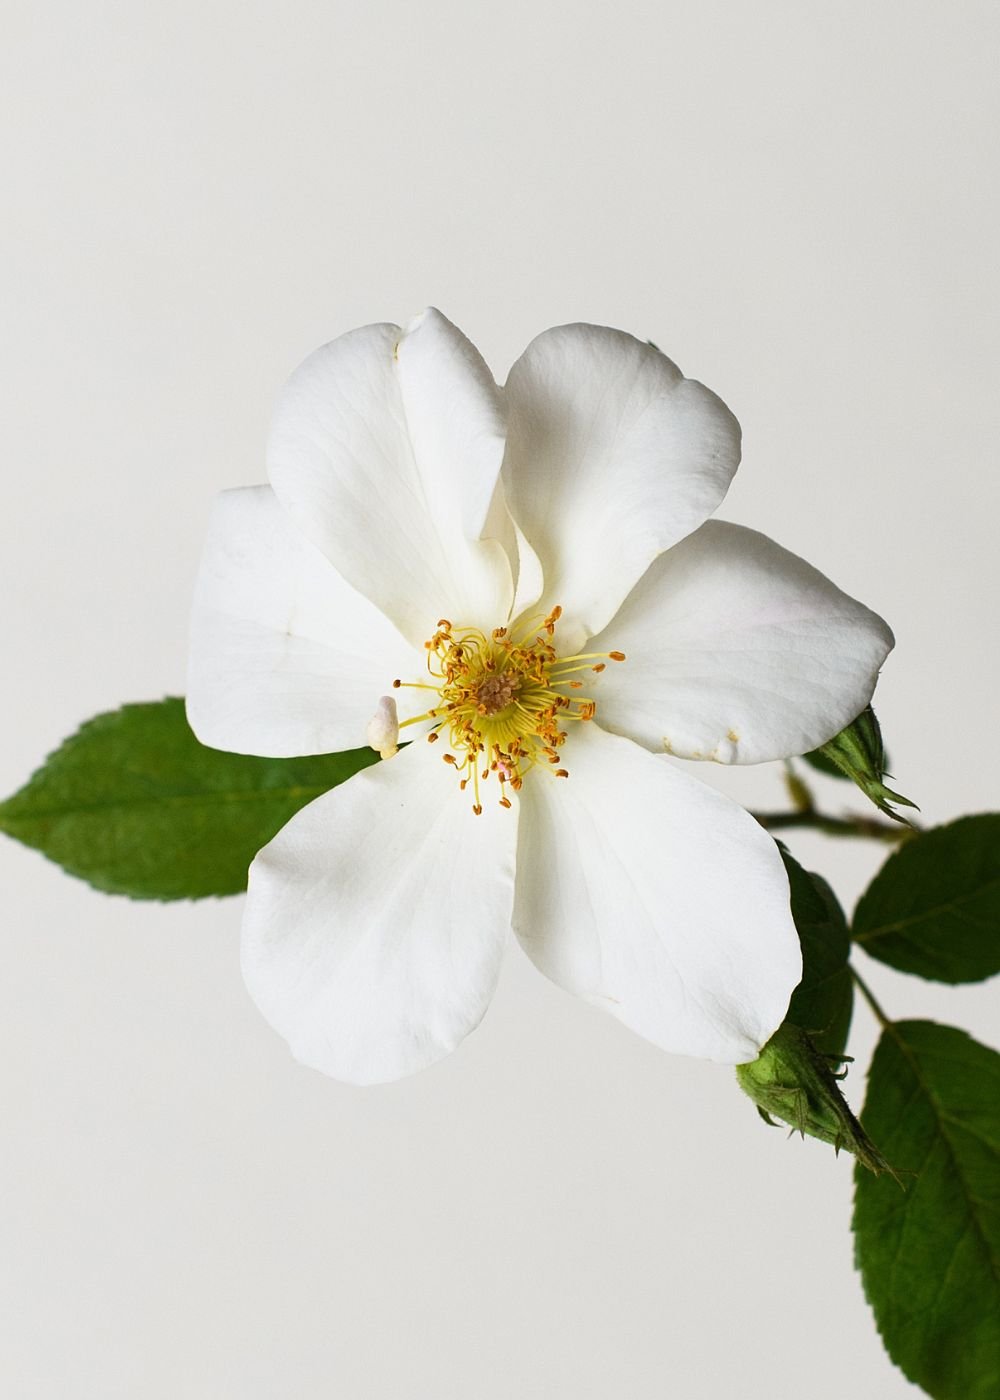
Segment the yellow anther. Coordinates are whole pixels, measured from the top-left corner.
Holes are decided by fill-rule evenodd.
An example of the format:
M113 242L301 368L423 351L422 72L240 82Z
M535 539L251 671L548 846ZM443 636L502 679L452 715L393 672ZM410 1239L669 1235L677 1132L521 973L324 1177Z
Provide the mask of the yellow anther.
M501 806L510 807L509 791L519 791L530 768L540 765L565 777L569 769L558 767L570 728L567 721L593 719L597 702L578 693L585 684L572 673L601 674L607 659L625 659L622 653L584 653L560 657L553 637L563 610L557 605L547 614L522 619L514 628L506 624L485 632L475 628L454 627L449 619L439 619L437 631L426 644L429 684L413 687L435 690L435 708L403 724L434 719L437 725L426 737L431 744L443 735L451 752L442 755L443 760L456 769L462 791L471 783L474 812L482 813L479 786L495 773Z
M626 658L625 654L619 651L613 651L607 654L611 660L617 662L624 662Z

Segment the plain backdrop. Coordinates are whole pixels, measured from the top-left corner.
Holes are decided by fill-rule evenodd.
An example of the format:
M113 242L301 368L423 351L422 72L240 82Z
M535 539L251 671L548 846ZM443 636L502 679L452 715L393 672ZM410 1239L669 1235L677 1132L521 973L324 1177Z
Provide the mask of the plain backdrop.
M422 0L172 0L168 3L2 3L2 287L3 507L0 518L3 645L1 793L11 793L61 738L94 712L183 690L189 599L211 499L220 488L259 481L271 406L284 378L309 350L345 330L437 304L478 343L500 377L535 332L566 320L594 320L649 337L726 399L744 425L745 461L721 514L772 534L890 619L898 637L876 697L898 781L932 823L997 806L997 9L990 3L684 3ZM915 1393L884 1357L851 1262L851 1161L763 1126L727 1069L666 1056L545 982L514 947L488 1019L451 1059L411 1080L359 1092L298 1067L244 994L237 961L241 900L160 906L101 896L13 842L2 843L0 1388L16 1400L597 1400L844 1400L883 1400ZM998 1044L998 986L932 987L867 965L892 1014L937 1016ZM865 844L796 836L792 848L852 902L883 856ZM779 768L701 773L748 805L782 805ZM874 1025L858 1007L849 1095L859 1105ZM830 809L862 805L842 784L818 780Z

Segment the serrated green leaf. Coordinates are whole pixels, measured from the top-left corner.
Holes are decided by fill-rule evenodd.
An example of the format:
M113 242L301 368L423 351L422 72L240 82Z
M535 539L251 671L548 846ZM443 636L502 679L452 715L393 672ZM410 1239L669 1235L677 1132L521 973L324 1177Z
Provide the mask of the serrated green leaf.
M246 888L247 870L254 856L302 806L379 759L369 748L328 755L287 759L267 759L221 752L201 746L188 726L181 698L157 702L134 704L92 718L60 746L19 792L0 805L0 829L99 889L138 898L166 900L235 894Z
M886 862L858 903L853 922L853 938L872 956L900 970L932 980L953 983L978 981L1000 972L1000 813L966 817L910 838Z
M857 1170L854 1221L857 1263L887 1351L904 1373L937 1400L994 1400L1000 1393L1000 1056L958 1029L925 1021L892 1023L884 1032L873 1059L862 1123L901 1173L913 1173L904 1191L895 1182Z
M791 999L787 1020L809 1032L813 1043L819 1051L830 1056L840 1056L846 1045L853 1007L853 985L848 964L850 938L844 914L832 890L820 876L807 871L782 847L782 854L790 884L792 917L799 935L803 954L803 978Z

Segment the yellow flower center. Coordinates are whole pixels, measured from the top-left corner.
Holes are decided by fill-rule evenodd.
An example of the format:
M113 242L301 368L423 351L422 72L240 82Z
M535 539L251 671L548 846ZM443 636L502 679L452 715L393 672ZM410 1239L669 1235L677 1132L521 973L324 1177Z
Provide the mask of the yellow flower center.
M570 776L560 754L570 723L593 720L597 707L595 699L578 693L585 689L579 673L602 673L608 661L625 661L622 652L584 653L559 658L553 639L562 609L556 606L548 616L539 615L519 625L513 635L506 626L495 628L489 636L477 629L456 627L444 618L426 644L430 682L411 687L434 691L437 698L427 712L402 722L400 728L426 720L433 721L427 740L433 744L445 735L451 751L442 755L444 762L456 767L463 792L472 782L475 814L482 814L480 786L494 776L498 784L500 806L512 807L505 788L519 791L529 770L539 766L560 779ZM398 679L392 683L397 689L405 684Z

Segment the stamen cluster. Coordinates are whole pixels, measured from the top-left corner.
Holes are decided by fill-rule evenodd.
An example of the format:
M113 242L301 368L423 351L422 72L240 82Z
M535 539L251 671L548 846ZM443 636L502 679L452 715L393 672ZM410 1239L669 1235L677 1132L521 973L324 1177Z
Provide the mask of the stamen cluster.
M576 693L585 688L577 673L604 671L607 660L625 661L623 653L584 653L559 658L553 640L562 609L556 606L547 616L538 615L512 631L500 626L488 635L475 628L455 628L449 620L441 619L433 636L425 644L432 684L413 687L437 692L434 707L403 724L434 720L427 742L435 743L445 734L451 750L441 757L458 771L463 792L471 781L474 793L473 812L482 814L480 784L494 775L500 788L499 805L511 808L507 787L517 792L531 768L542 767L559 779L570 776L559 751L568 737L568 724L592 720L597 707L595 699Z

